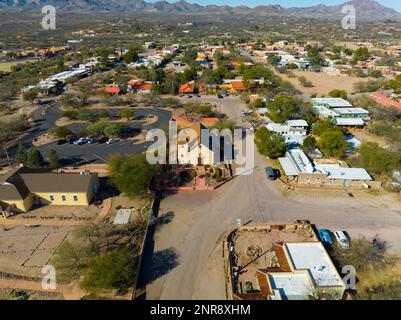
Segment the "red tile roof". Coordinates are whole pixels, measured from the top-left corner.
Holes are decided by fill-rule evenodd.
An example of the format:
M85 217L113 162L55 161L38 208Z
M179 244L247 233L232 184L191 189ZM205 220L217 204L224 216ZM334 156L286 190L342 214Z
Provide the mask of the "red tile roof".
M372 98L378 103L383 106L388 107L392 106L393 107L398 108L396 109L401 110L401 103L388 97L384 95L379 93L380 92L376 92L371 94Z
M179 93L193 93L194 91L194 85L189 83L185 83L187 84L182 84L179 89Z
M107 87L103 90L107 93L112 94L116 94L120 93L120 89L117 87Z
M142 80L140 79L133 79L135 80L130 80L127 84L133 87L138 87L142 85Z
M153 86L153 84L149 83L147 83L142 85L138 88L141 90L151 90Z
M232 89L239 90L245 90L245 87L243 82L241 81L235 81L231 83Z

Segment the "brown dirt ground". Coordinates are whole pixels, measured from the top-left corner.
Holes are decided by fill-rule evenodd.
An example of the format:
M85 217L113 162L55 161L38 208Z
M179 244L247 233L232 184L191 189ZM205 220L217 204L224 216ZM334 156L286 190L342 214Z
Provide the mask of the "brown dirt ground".
M311 94L326 95L333 89L337 89L344 90L349 93L353 92L353 85L358 82L365 81L369 80L371 78L362 78L347 76L342 77L338 76L330 76L322 72L316 73L317 72L301 71L294 71L293 73L296 77L289 77L286 75L280 74L281 77L286 80L293 84L297 89L303 92ZM297 77L304 76L307 80L312 81L313 87L307 88L303 87L299 82Z

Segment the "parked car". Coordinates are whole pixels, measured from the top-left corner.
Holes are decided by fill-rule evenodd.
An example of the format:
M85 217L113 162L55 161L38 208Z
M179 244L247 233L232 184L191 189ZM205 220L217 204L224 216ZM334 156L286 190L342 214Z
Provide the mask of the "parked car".
M332 233L327 229L319 229L318 231L319 237L322 243L331 247L332 245L333 247L333 242Z
M57 141L57 145L61 145L67 143L67 140L65 139L60 139L58 140Z
M276 179L276 175L274 169L271 167L266 167L265 170L266 174L268 179L273 181L274 180Z
M220 99L223 99L223 96L220 94L219 94L216 96Z
M67 142L71 144L75 143L73 142L76 141L77 139L78 138L74 135L68 135L66 138Z
M112 138L108 139L106 143L109 144L113 144L119 141L115 139L110 139Z
M250 123L253 127L257 127L258 126L258 122L255 120L251 120Z
M108 137L102 136L98 139L98 143L101 144L105 143L110 139Z
M97 139L95 138L88 138L88 139L87 143L90 144L96 143L97 141Z
M335 238L337 242L340 246L341 248L345 249L349 249L350 247L350 238L346 232L344 231L335 231L334 234Z
M84 138L83 137L79 138L80 139L74 141L73 144L75 145L79 145L86 144L88 142L88 138Z
M243 109L242 111L241 109L241 113L246 116L252 114L252 111L250 110Z

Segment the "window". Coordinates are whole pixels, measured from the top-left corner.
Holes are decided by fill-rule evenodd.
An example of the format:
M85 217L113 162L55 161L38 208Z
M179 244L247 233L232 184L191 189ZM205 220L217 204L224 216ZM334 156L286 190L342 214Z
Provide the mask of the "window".
M66 196L64 195L62 195L61 198L63 202L66 201Z
M54 195L50 195L49 198L52 203L54 200Z
M73 197L73 201L76 202L78 201L78 196L74 195Z

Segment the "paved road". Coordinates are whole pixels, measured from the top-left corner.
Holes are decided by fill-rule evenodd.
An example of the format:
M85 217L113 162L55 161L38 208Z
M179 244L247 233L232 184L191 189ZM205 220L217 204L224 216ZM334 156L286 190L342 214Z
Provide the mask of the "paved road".
M248 176L240 176L214 192L181 192L169 196L162 201L159 216L165 216L157 227L154 242L153 257L149 262L144 280L147 284L147 299L170 299L225 298L223 267L220 249L222 238L227 229L235 225L236 219L240 218L243 223L251 220L257 223L291 223L298 219L308 219L319 227L325 227L333 230L344 229L350 232L351 238L361 235L372 236L378 234L390 242L393 251L401 252L401 205L384 198L363 194L350 197L344 193L330 196L323 192L308 192L299 197L283 195L276 183L267 180L264 173L265 160L257 155L254 173Z
M221 242L227 230L235 225L238 218L244 223L251 221L255 223L291 223L299 219L308 219L319 227L334 230L342 229L348 231L352 237L364 236L372 237L377 234L389 242L391 251L401 253L401 203L391 195L380 197L364 193L356 194L352 197L343 192L320 192L312 191L284 193L279 184L267 180L264 169L267 164L266 159L255 152L255 167L251 175L238 177L214 192L181 192L168 196L162 200L159 213L160 221L156 228L152 252L145 261L145 271L142 281L147 284L147 299L226 299ZM235 115L241 107L239 103L233 108L227 103L228 115ZM245 125L241 117L237 124Z
M112 145L94 143L96 144L90 144L78 145L68 144L58 145L54 142L36 148L46 157L51 149L56 150L60 159L62 158L67 159L66 163L105 163L110 156L117 153L124 155L138 154L144 151L153 142L134 144L132 140L122 140ZM144 116L149 114L153 114L157 116L158 120L152 124L146 125L135 124L130 126L131 129L143 129L148 130L161 127L167 125L171 117L171 112L157 108L135 108L135 112L136 116ZM81 129L86 127L88 124L73 124L68 127L74 132L77 132ZM49 125L54 127L53 116L50 114L50 118L46 117L45 123L48 124L43 126L45 127ZM119 112L115 109L109 109L111 114ZM137 134L140 134L139 130Z

